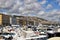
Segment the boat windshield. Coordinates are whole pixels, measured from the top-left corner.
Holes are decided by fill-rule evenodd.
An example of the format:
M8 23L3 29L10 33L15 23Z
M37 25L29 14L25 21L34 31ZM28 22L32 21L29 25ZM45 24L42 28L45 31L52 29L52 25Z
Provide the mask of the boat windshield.
M46 29L49 30L53 30L51 29Z
M0 33L0 35L15 35L15 33Z

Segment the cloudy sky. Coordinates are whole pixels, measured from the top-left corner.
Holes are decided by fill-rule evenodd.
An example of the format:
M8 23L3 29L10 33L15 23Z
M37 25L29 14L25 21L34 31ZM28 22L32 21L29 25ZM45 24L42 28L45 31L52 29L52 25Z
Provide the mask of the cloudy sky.
M60 0L0 0L0 12L4 12L2 13L7 14L17 15L30 16L35 16L46 19L47 20L59 21L60 19Z

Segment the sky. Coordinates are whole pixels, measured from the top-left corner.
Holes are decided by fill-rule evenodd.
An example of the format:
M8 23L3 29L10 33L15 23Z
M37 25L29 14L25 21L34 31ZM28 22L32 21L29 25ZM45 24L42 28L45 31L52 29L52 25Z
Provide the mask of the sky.
M0 0L0 12L4 14L18 15L29 16L34 16L46 19L47 20L53 21L51 20L55 21L59 21L60 23L59 19L60 21L60 0Z

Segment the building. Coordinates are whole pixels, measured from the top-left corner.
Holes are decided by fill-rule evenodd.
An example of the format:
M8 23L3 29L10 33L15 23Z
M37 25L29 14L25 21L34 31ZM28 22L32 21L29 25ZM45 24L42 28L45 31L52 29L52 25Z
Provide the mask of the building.
M36 25L36 27L39 23L37 18L35 17L23 16L13 16L12 19L12 24L24 25Z
M38 25L39 24L37 18L35 17L23 16L13 16L2 14L0 12L0 25L8 25L12 24L15 25Z
M18 25L29 25L38 26L41 22L41 24L46 25L56 24L56 23L45 20L41 18L28 16L20 16L12 15L14 16L8 15L7 15L0 13L0 25L11 25L9 24Z
M1 14L0 12L0 25L9 25L10 23L10 16L9 15Z

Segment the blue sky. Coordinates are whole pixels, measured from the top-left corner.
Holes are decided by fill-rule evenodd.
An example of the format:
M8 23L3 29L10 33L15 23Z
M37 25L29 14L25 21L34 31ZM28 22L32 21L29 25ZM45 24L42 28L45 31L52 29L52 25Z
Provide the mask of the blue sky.
M56 0L38 0L36 1L41 2L46 1L46 3L41 5L45 10L42 10L47 12L49 11L52 11L54 9L60 10L60 5L59 4L60 2ZM0 12L3 12L8 11L6 7L5 9L0 8ZM46 9L46 8L49 4L53 7L51 8ZM22 0L22 1L23 1L24 0ZM7 6L8 6L8 5L7 4Z
M58 1L56 0L45 0L48 1L44 4L43 5L44 8L46 8L48 4L51 4L52 6L53 7L45 10L46 11L52 11L54 9L60 10L60 6ZM44 0L38 0L38 2L42 2Z
M60 19L60 0L0 0L0 12L2 12L5 14L14 14L12 15L17 14L15 15L19 14L17 15L30 16L34 16L43 18L48 20L52 20L59 21ZM4 12L5 12L6 13L4 13ZM53 16L53 17L52 18L52 16Z

